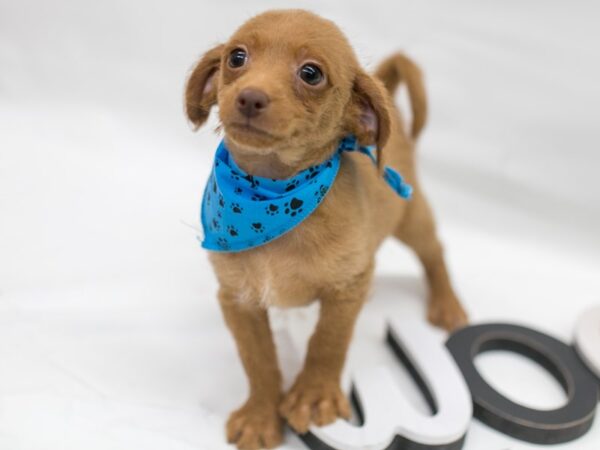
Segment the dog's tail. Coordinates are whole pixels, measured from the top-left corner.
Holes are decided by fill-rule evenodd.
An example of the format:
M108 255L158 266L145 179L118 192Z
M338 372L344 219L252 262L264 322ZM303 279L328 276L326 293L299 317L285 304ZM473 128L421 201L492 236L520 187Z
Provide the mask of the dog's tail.
M382 62L375 72L375 76L381 80L389 92L393 96L399 84L404 81L407 85L412 113L411 137L416 140L425 124L427 116L427 101L425 89L420 68L410 59L401 53L397 53L392 55Z

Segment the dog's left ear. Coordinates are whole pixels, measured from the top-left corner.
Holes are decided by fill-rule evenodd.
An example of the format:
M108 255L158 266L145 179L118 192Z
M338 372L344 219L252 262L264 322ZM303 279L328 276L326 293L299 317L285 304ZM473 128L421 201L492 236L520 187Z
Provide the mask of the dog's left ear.
M217 77L220 65L223 45L218 45L204 54L193 70L187 83L185 94L185 105L188 118L195 126L196 130L207 120L211 107L217 103Z
M351 132L357 137L359 144L365 146L376 145L377 149L377 158L379 171L383 169L384 165L382 151L389 137L391 124L389 100L383 84L366 73L361 71L355 76L353 87L351 105L351 109L349 114L350 122L349 127Z

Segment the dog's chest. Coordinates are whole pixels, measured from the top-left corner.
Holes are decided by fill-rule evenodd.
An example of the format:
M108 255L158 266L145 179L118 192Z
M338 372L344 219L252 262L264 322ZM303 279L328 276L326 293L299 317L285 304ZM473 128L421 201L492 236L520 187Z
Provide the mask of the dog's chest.
M332 288L342 288L350 282L354 276L365 270L371 260L367 240L355 238L363 226L350 218L360 217L351 202L336 202L341 204L333 205L335 197L333 192L325 200L319 209L293 230L263 246L239 253L214 254L212 260L221 283L234 293L240 302L265 306L293 307L306 305L315 300Z
M290 307L306 305L316 299L318 293L319 277L314 276L319 271L318 267L309 268L303 258L298 256L285 255L275 258L269 256L261 255L250 261L251 267L247 266L238 290L240 302L257 303L265 307L269 306Z

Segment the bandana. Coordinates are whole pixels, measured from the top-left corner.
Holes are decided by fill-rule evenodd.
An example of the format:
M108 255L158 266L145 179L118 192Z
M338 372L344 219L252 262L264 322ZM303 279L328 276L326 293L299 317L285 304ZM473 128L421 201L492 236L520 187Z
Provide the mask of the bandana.
M212 170L204 192L201 210L201 220L205 236L200 245L209 250L223 252L237 252L262 245L279 237L291 230L314 212L332 186L340 167L341 154L345 151L359 151L369 157L376 165L376 159L373 154L375 146L361 147L354 136L348 136L342 140L337 150L328 160L300 172L289 179L279 180L254 176L246 173L236 165L225 145L222 141L217 149ZM389 167L385 167L383 176L385 180L400 197L409 199L413 188L403 180L399 173Z

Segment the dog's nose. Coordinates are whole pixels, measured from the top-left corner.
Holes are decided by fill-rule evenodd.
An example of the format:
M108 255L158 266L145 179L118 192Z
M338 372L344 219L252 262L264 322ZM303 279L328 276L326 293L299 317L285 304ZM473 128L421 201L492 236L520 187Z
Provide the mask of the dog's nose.
M251 118L260 114L269 105L269 98L263 91L253 88L245 88L238 95L236 102L238 110L246 117Z

